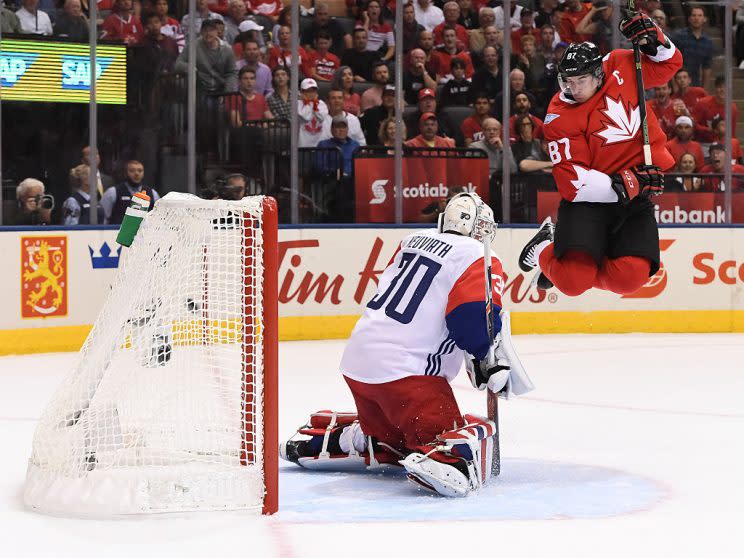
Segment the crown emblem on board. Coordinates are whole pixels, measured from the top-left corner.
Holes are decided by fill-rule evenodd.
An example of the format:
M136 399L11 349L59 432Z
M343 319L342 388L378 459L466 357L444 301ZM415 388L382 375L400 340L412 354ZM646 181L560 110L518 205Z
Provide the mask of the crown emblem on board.
M105 269L118 268L120 256L122 250L122 246L119 246L115 253L112 256L112 250L105 241L101 246L99 252L100 255L96 256L95 251L91 246L88 246L93 269Z

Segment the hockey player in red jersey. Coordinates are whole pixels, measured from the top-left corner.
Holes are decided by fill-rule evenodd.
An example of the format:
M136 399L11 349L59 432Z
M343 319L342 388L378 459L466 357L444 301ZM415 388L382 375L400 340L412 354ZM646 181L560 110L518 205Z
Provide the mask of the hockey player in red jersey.
M449 200L436 229L408 235L381 276L376 294L368 303L347 344L339 368L355 399L356 413L317 412L298 433L310 438L292 439L279 445L281 457L311 470L372 470L402 465L416 484L445 496L464 496L478 489L490 479L495 424L487 419L461 413L449 383L460 371L465 355L468 374L474 387L507 396L528 392L533 388L511 346L507 312L499 316L504 279L501 262L491 251L493 309L495 338L492 345L487 328L483 240L489 243L495 228L492 210L475 194L461 193Z
M645 166L633 50L615 50L603 58L593 43L570 44L559 63L559 91L551 101L544 122L544 136L553 165L553 175L562 198L555 227L548 217L521 253L519 264L524 272L539 266L541 273L536 276L538 289L554 286L567 295L578 296L593 287L621 294L636 292L660 267L658 230L650 197L663 192L663 171L673 167L674 160L665 147L666 138L652 110L646 109L653 165ZM620 22L620 30L632 43L640 45L644 88L650 88L667 83L682 65L682 56L672 43L646 14L630 13Z

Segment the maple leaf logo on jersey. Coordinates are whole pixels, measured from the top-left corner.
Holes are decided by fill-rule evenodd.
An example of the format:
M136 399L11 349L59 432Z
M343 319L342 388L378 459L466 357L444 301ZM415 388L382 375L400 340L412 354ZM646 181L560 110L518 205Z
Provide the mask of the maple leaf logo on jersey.
M627 110L624 104L621 95L617 101L606 95L605 100L606 108L600 111L610 120L601 119L606 128L599 131L595 132L596 135L602 137L604 141L604 145L625 142L633 139L637 134L640 128L640 114L639 107L628 103Z

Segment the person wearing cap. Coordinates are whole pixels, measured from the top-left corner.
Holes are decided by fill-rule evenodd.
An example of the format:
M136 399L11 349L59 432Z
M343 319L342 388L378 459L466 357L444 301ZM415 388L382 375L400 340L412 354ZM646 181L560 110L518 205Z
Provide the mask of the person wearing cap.
M534 26L534 13L530 8L525 8L521 11L520 18L520 27L511 32L511 36L512 54L520 54L523 52L522 47L521 40L523 36L532 35L536 41L538 40L540 31Z
M469 35L466 29L458 23L461 13L459 5L454 0L450 0L444 4L443 9L444 21L435 27L433 30L435 46L439 47L444 45L443 33L444 29L448 27L455 29L458 42L462 48L468 48L469 44Z
M314 12L313 19L310 25L306 26L302 32L300 42L305 49L309 54L314 48L315 37L322 31L329 34L331 39L330 52L339 57L343 55L344 51L352 47L352 39L350 34L346 32L339 22L335 18L330 18L328 5L323 2L316 2Z
M242 58L236 61L236 69L248 68L254 71L256 78L256 82L254 88L255 92L265 96L269 95L272 91L272 77L270 68L267 65L260 61L261 57L261 53L259 45L255 40L249 38L242 41Z
M454 77L444 84L440 93L440 104L442 108L453 106L469 106L472 96L472 85L471 80L465 77L466 65L460 58L454 58L451 62L450 72Z
M448 137L444 137L437 135L438 131L438 124L437 115L433 112L424 112L420 117L418 122L419 126L420 134L405 142L406 147L421 148L454 148L455 144L454 140Z
M202 22L202 29L196 44L196 78L197 92L203 95L227 93L237 91L237 71L235 67L235 60L232 49L220 40L216 21L212 19L207 19ZM176 73L183 75L188 74L188 55L189 49L185 48L178 57L175 67Z
M663 130L666 134L668 139L673 138L676 119L680 116L691 116L682 99L671 99L671 83L667 83L654 88L655 97L649 103L650 107L656 116Z
M327 103L330 118L325 118L322 125L323 129L321 136L322 140L328 139L332 137L332 129L331 122L333 118L339 115L344 117L347 123L348 137L356 141L362 146L366 145L366 140L361 127L359 119L353 114L345 110L344 105L345 105L344 92L342 89L332 87L327 96Z
M726 190L726 186L723 180L725 157L725 147L720 144L711 144L709 152L710 163L702 167L699 171L702 174L713 174L717 176L704 177L702 182L701 191L706 191L717 192ZM736 164L732 164L731 169L733 175L732 179L733 185L732 192L741 191L744 187L744 165Z
M382 94L389 80L389 71L387 66L382 60L375 62L372 69L373 83L371 87L364 91L361 97L361 109L362 113L369 109L382 103Z
M724 76L718 76L715 80L715 94L700 99L692 110L692 114L695 124L695 137L698 141L705 142L709 142L714 141L715 134L712 128L712 121L717 116L724 117L725 113L725 92L726 88ZM732 129L731 134L734 135L737 125L738 115L738 111L736 103L732 103L731 108L731 121Z
M361 82L372 81L372 70L373 66L376 62L381 60L380 55L376 52L368 50L368 33L366 29L357 26L353 33L353 48L346 50L341 58L341 65L351 67L356 82Z
M315 147L320 140L322 131L323 121L328 118L328 108L325 102L319 99L317 82L311 78L306 78L301 82L300 89L301 98L298 102L299 132L299 136L298 143L299 147Z
M381 122L386 119L395 116L395 86L388 84L383 91L381 104L373 107L365 111L360 118L360 122L368 145L380 145L382 142L378 135Z
M202 25L205 20L210 20L214 19L223 20L223 16L216 12L210 11L208 0L196 0L196 9L193 23L198 33L202 29ZM190 14L186 13L181 20L181 27L186 40L188 40L189 34L189 29L192 23Z
M437 82L442 84L451 79L452 75L450 72L451 62L454 58L462 59L466 66L465 73L466 78L472 78L474 71L471 57L469 53L458 46L458 42L455 29L450 27L446 27L443 32L443 46L436 48L432 56L431 66L436 75Z
M430 113L434 114L438 122L437 129L437 134L443 137L449 137L452 135L445 121L437 115L437 103L435 90L427 88L421 90L418 95L418 110L408 115L406 122L408 133L407 139L412 139L416 134L419 129L420 119L423 114Z
M426 67L426 54L421 48L415 48L409 52L409 60L408 69L403 72L403 83L404 97L406 102L411 105L416 103L418 99L418 93L423 89L427 88L435 90L437 85L434 76L429 73Z
M314 49L308 52L303 69L303 73L307 76L320 81L331 81L336 71L341 65L340 60L337 56L329 51L331 43L331 36L325 31L319 31L316 35L314 41Z
M726 132L726 124L724 119L720 116L715 116L711 124L711 127L714 133L714 143L725 145ZM731 137L732 147L732 164L739 163L744 160L744 153L742 150L740 142L736 137Z
M248 38L254 39L259 45L261 52L266 52L266 41L268 38L264 36L266 30L265 26L259 25L253 18L256 16L246 16L246 19L239 24L238 29L240 33L235 40L235 44L233 48L236 56L240 56L242 53L239 49L239 45L241 45L241 40Z
M342 168L344 177L349 177L352 173L352 158L353 152L361 146L356 140L349 137L349 132L348 115L342 112L330 118L330 131L331 137L320 141L317 145L318 149L336 148L341 150L342 154L343 164Z
M692 140L693 132L693 121L689 116L683 115L677 118L675 122L674 133L674 137L666 142L666 147L673 157L676 163L679 163L681 156L686 153L690 153L695 157L697 170L704 165L704 156L702 146L696 141Z

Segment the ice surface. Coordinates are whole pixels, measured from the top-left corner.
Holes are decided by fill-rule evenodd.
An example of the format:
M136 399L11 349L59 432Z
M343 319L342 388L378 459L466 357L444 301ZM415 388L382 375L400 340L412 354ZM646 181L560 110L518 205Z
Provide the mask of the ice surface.
M104 521L53 518L24 510L21 495L35 422L72 359L71 353L0 358L0 438L4 443L0 468L0 557L116 557L155 556L163 558L242 556L292 558L420 555L424 556L583 557L744 557L740 533L744 515L744 334L681 335L630 334L626 335L516 336L514 342L537 388L530 395L501 404L502 473L497 482L474 497L454 501L423 494L401 475L313 473L282 463L279 514L267 519L236 513L214 513ZM344 344L340 341L282 343L280 349L280 433L286 438L316 409L352 410L352 398L335 370ZM463 411L485 412L485 395L472 389L463 373L453 385Z

